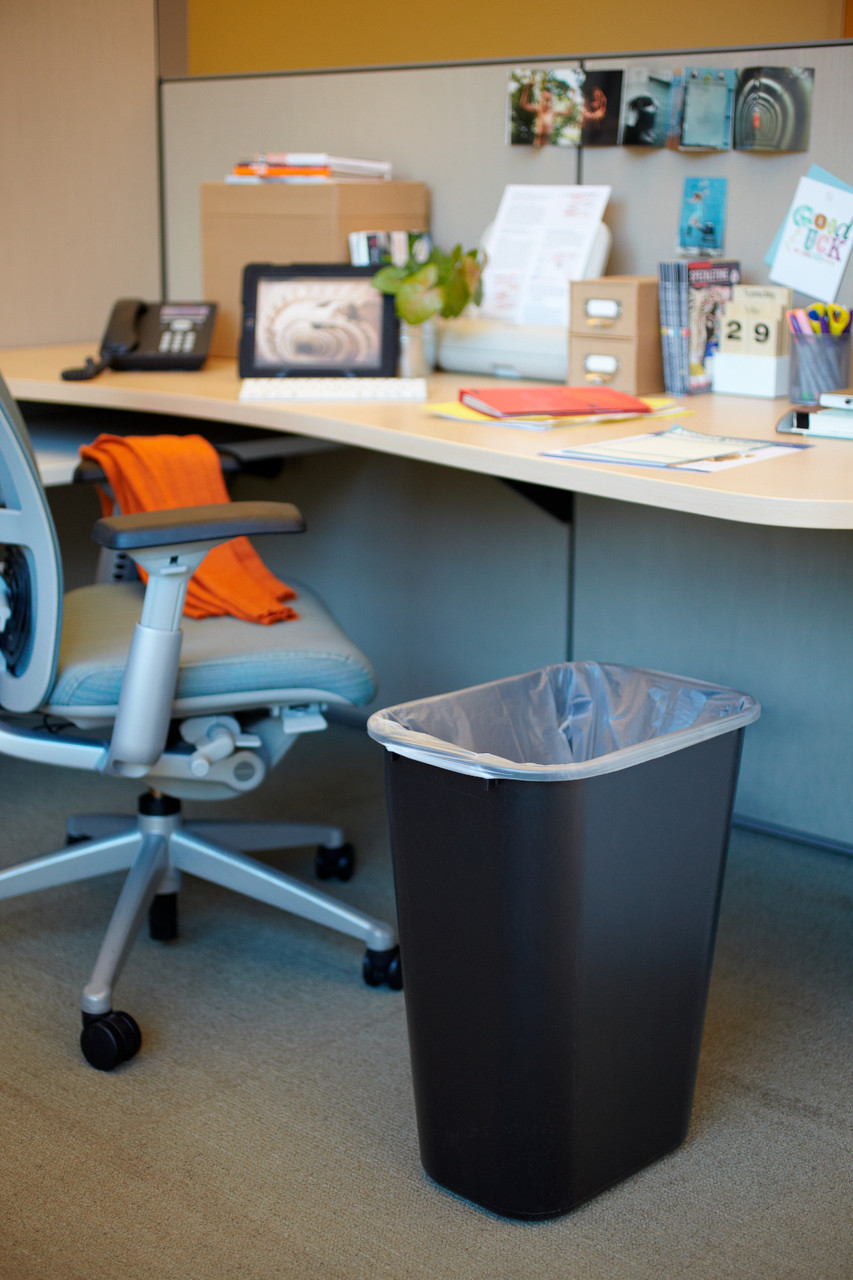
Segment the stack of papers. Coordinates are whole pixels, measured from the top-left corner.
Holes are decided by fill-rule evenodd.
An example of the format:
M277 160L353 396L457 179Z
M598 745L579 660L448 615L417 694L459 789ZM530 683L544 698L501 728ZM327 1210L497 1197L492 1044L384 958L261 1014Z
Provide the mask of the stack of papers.
M584 461L656 468L668 468L704 472L712 472L797 451L802 445L780 444L759 440L707 435L677 425L665 431L546 452L542 455L574 461Z
M670 399L650 397L644 401L645 408L640 410L594 409L571 414L549 415L534 415L496 417L459 402L433 403L426 406L431 414L465 423L518 428L529 430L547 430L552 428L604 422L629 420L634 418L653 419L673 415L680 411L676 403Z

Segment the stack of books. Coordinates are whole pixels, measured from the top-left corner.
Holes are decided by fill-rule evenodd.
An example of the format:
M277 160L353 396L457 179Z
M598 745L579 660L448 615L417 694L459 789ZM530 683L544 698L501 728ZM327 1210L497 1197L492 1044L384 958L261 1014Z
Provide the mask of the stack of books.
M740 263L734 260L710 259L691 261L686 259L659 263L659 300L665 387L670 395L700 394L711 389L713 362L718 346L720 314L740 278Z
M274 153L256 153L251 159L238 161L224 180L231 183L292 182L359 181L381 181L391 179L392 167L390 162L333 156L323 153L278 152Z

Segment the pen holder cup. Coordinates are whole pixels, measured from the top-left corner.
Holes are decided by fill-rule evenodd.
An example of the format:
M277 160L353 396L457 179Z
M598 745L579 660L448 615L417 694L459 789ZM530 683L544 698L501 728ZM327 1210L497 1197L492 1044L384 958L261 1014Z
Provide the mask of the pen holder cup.
M790 386L789 393L791 402L804 405L818 404L820 393L849 387L851 355L851 333L845 333L837 336L828 334L794 334L791 339L790 358Z

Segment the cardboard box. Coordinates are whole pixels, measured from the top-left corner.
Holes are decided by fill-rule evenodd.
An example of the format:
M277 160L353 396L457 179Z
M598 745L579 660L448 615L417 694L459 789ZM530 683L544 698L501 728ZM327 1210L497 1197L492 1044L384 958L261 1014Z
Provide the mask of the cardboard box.
M570 286L569 383L573 385L599 384L639 395L655 394L664 390L658 295L658 278L654 276L611 276L572 282Z
M351 231L388 230L429 230L430 204L428 187L418 182L332 182L313 184L256 184L203 183L201 187L201 237L204 298L219 303L216 325L210 349L212 355L237 357L242 321L242 275L244 266L252 261L281 264L350 262L348 238Z

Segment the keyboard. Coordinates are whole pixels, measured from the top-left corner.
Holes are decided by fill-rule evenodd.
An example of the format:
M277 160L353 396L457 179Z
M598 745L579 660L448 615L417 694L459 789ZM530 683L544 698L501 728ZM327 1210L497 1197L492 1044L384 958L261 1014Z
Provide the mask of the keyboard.
M426 380L422 378L388 377L343 377L250 377L242 380L239 396L242 401L317 402L357 402L425 401L427 396Z

